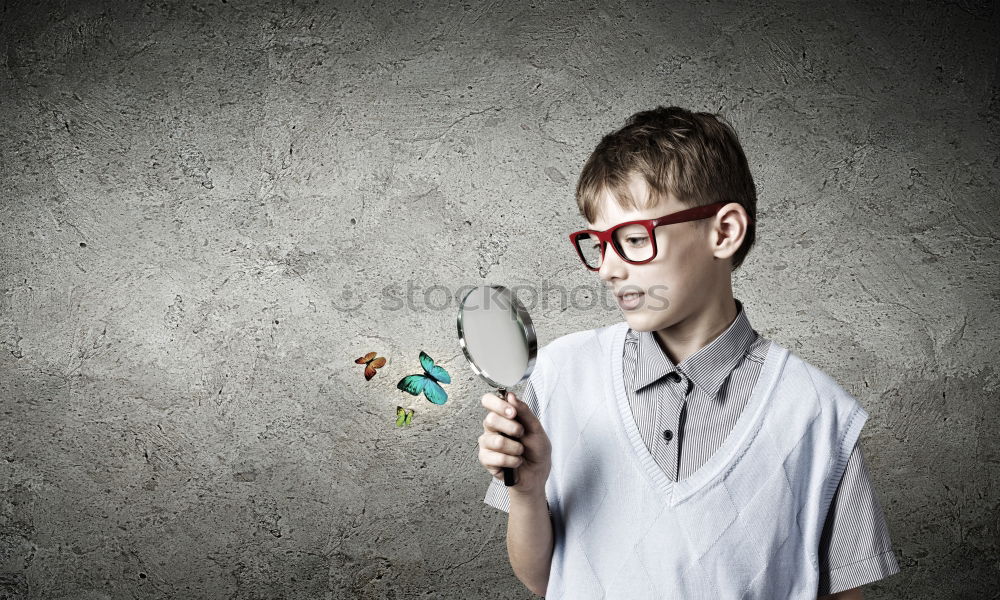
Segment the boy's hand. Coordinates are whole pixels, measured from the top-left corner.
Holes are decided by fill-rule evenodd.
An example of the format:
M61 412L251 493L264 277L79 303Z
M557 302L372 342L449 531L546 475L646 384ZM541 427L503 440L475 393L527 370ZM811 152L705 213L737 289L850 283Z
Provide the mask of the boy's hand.
M544 488L551 466L551 444L540 423L528 407L511 392L507 392L507 402L494 393L485 394L482 398L482 405L489 411L483 421L484 432L479 438L479 461L494 477L503 480L503 467L517 468L517 484L507 488L509 494L523 494L527 495L544 494ZM505 438L500 432L505 433L517 439Z

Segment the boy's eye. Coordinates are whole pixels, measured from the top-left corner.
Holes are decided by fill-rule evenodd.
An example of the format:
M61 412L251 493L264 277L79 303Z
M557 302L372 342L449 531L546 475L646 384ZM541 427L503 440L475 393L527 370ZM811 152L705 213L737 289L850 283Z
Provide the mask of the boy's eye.
M626 243L632 246L637 247L644 245L648 240L648 236L630 236L626 239Z

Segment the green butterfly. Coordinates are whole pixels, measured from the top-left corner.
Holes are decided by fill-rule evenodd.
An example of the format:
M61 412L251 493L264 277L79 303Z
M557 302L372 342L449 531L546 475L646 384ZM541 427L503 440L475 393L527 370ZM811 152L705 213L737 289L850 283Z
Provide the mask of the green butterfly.
M411 424L414 411L414 409L405 409L401 406L397 406L396 413L397 417L395 423L397 427L407 426Z
M425 373L406 376L398 382L397 388L416 396L422 392L430 402L440 405L445 403L448 395L438 382L451 383L450 375L444 368L435 364L432 358L428 356L425 352L421 351L418 357Z

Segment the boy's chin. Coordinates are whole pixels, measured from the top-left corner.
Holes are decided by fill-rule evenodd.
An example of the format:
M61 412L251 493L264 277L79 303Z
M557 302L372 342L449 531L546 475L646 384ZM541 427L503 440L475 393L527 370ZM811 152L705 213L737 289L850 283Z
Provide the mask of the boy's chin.
M633 311L623 311L625 319L631 329L637 332L641 332L656 331L667 327L669 323L669 319L667 315L646 309L639 308Z

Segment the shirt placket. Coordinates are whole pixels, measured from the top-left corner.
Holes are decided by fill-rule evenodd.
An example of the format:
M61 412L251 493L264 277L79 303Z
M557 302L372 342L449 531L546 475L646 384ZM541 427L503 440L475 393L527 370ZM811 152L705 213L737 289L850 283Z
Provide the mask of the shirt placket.
M686 398L690 391L691 380L680 372L670 372L660 386L660 397L656 412L657 434L654 440L653 456L659 466L671 481L676 481L678 476L683 426L686 408Z

